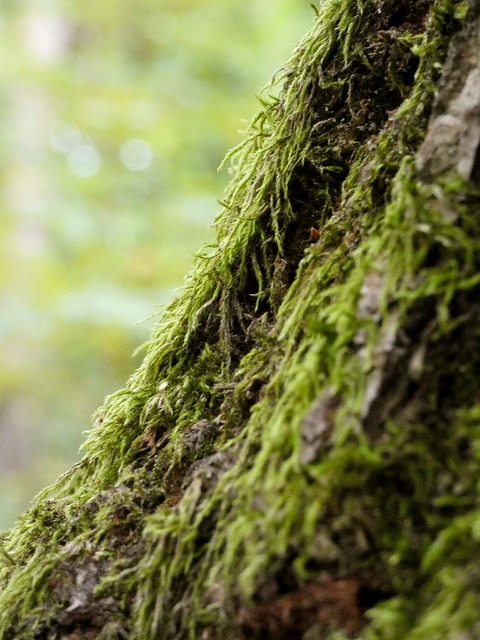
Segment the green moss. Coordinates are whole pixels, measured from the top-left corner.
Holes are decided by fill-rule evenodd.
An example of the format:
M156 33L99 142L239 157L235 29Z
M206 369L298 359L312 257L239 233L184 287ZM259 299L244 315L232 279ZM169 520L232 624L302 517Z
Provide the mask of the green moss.
M200 256L178 299L167 309L153 336L144 362L123 390L107 398L86 443L84 460L38 498L35 507L21 519L4 546L9 559L1 570L0 635L7 640L47 637L48 629L94 631L101 637L163 638L290 637L351 638L363 625L362 637L374 639L450 637L475 625L479 575L473 561L478 550L479 412L474 399L480 364L477 321L480 254L476 216L478 193L452 175L431 185L418 181L413 156L424 136L439 72L450 38L460 26L464 3L450 1L324 0L313 27L282 72L283 88L278 99L268 99L248 130L245 142L231 153L233 179L217 221L218 244ZM298 607L302 597L330 598L341 593L346 623L320 617L319 604L301 615L300 629L289 630L288 615L278 633L278 608Z

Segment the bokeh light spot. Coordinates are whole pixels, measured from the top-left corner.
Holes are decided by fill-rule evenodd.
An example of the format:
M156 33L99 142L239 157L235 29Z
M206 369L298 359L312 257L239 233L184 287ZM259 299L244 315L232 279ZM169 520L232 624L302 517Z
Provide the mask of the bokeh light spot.
M101 160L100 156L94 147L90 145L80 145L67 154L68 162L71 171L77 176L83 178L91 177L98 173L101 165Z
M123 143L120 149L120 158L124 166L128 169L134 171L141 171L147 169L151 164L153 160L153 151L150 145L142 139L131 139Z

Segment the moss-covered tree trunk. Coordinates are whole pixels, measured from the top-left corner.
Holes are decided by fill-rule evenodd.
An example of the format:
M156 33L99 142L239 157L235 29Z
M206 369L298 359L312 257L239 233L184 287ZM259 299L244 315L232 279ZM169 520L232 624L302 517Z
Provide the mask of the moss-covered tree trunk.
M45 491L4 540L1 559L0 632L1 640L54 639L222 640L259 639L467 640L480 638L480 0L322 0L313 26L283 71L281 97L269 100L251 125L245 143L232 154L234 175L218 222L218 245L200 256L182 292L159 323L142 366L122 390L108 398L85 445L85 458L53 487Z

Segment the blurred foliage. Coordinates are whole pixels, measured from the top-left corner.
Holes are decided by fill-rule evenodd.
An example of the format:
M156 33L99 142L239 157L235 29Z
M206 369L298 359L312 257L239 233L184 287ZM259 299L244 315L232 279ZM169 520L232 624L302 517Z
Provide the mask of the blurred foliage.
M2 247L0 345L3 366L0 372L0 528L10 525L36 492L74 462L91 414L106 394L122 386L137 363L131 356L136 346L147 339L151 322L135 323L158 312L190 267L192 254L211 238L210 226L229 175L216 171L226 151L241 140L239 131L257 110L255 95L289 55L312 18L308 0L135 0L0 0L0 189L0 242Z

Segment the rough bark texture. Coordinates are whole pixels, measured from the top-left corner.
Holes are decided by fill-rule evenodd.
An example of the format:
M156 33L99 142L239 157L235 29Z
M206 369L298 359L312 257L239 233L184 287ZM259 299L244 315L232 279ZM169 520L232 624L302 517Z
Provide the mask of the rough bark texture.
M281 97L268 101L251 126L245 143L232 154L234 176L218 221L218 245L199 257L183 291L158 324L144 362L123 390L108 398L87 441L83 460L40 497L4 540L1 574L0 636L3 640L103 638L235 640L260 639L466 640L480 638L480 390L480 59L480 0L322 0L315 23L283 71Z

